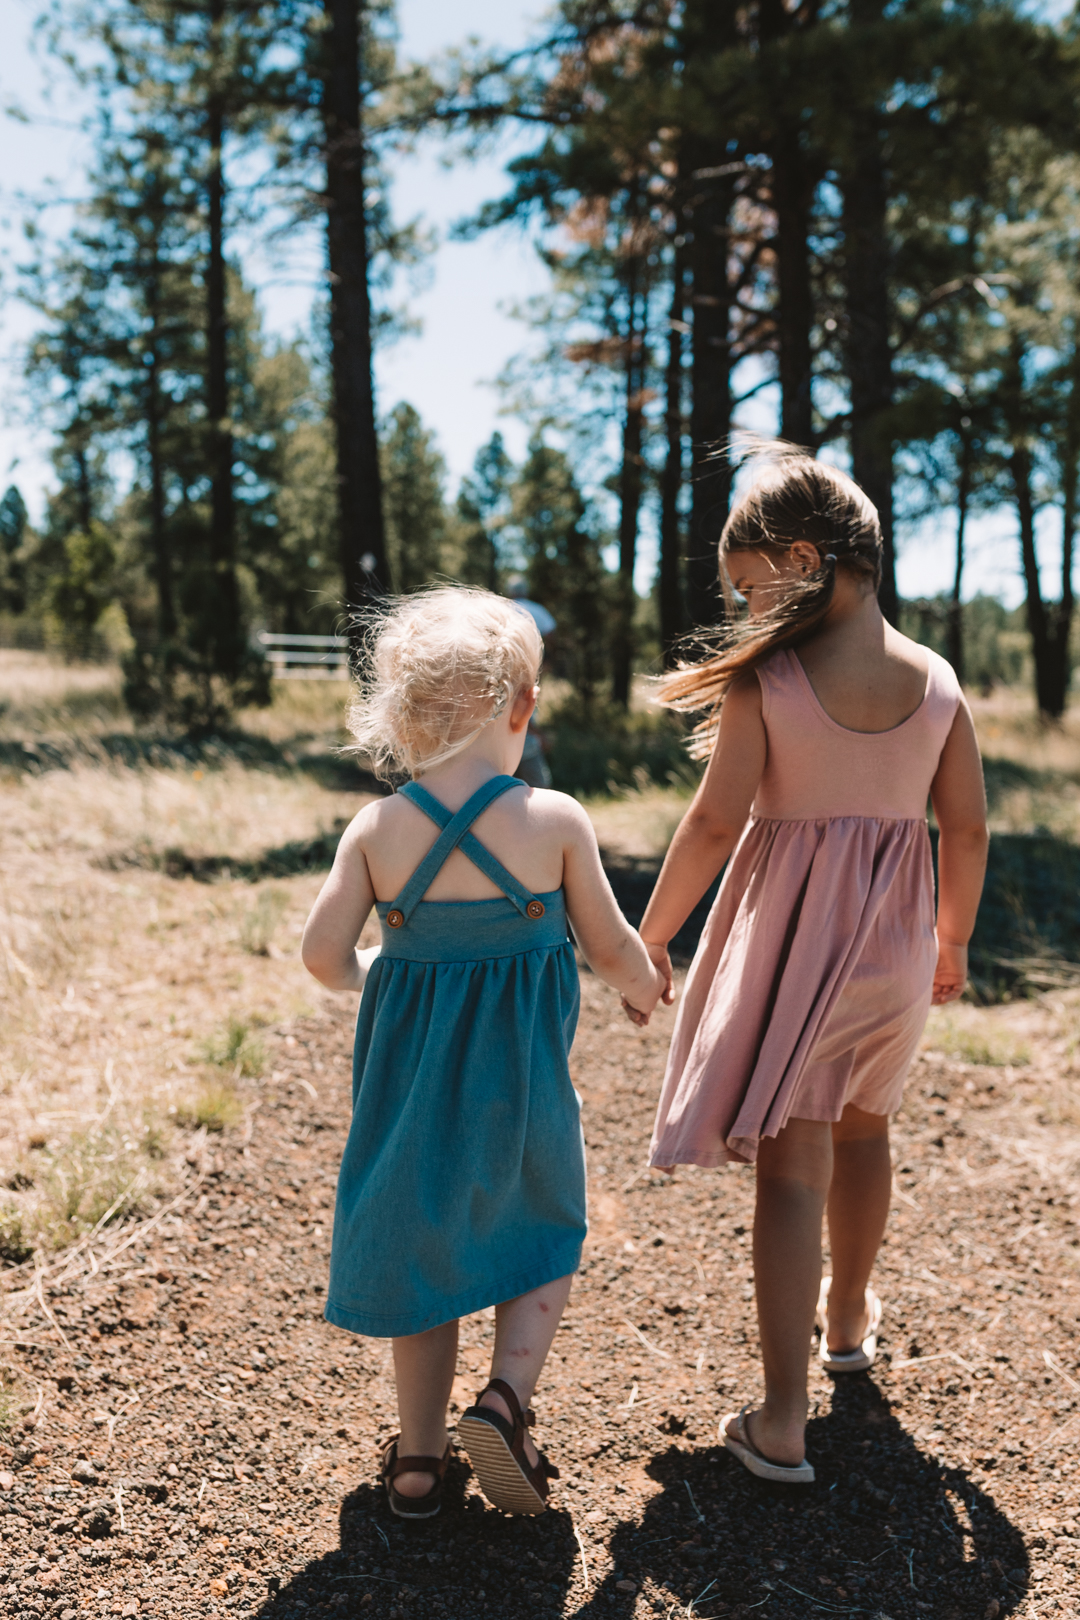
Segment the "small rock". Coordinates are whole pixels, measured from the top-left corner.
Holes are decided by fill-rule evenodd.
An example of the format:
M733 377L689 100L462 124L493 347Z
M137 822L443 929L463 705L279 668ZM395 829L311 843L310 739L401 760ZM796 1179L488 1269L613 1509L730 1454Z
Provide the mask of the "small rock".
M86 1459L79 1459L73 1467L71 1477L77 1482L85 1484L92 1484L97 1482L97 1475L92 1463Z
M631 1596L636 1595L638 1588L634 1581L627 1579L623 1579L615 1582L615 1591Z
M4 1470L0 1470L0 1490L7 1491L12 1490L14 1483L14 1476L10 1471Z

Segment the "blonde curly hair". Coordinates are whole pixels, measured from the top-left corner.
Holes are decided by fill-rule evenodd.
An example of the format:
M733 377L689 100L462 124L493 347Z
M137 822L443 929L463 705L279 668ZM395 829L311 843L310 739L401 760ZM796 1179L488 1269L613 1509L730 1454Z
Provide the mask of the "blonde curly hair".
M405 771L414 777L451 759L466 748L515 696L538 682L544 646L532 615L505 598L482 589L436 587L381 604L366 617L366 670L346 719L355 743L350 751L362 754L382 778Z

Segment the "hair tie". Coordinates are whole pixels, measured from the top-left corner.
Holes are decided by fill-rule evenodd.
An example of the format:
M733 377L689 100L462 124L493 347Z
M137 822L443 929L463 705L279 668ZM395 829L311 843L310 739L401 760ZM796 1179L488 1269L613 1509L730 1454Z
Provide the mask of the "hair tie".
M823 561L825 565L830 565L835 568L837 561L836 555L832 553L828 553L824 555Z

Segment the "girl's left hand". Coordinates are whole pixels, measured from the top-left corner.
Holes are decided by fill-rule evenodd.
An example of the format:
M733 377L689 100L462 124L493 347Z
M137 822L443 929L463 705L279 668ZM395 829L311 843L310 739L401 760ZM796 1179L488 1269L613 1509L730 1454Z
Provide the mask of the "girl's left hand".
M938 941L938 959L933 982L932 1004L938 1006L959 999L966 986L968 974L968 946Z
M620 998L622 1008L629 1020L637 1027L646 1027L649 1023L651 1014L633 1007L624 996Z

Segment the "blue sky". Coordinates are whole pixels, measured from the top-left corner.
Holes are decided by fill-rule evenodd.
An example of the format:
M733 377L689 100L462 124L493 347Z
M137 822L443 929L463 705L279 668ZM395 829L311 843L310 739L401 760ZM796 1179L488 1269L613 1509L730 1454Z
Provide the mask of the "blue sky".
M499 414L502 400L492 383L506 363L529 345L529 335L510 310L545 287L546 275L526 237L510 229L465 244L447 240L451 224L503 189L502 166L514 148L511 136L477 163L445 166L446 149L432 145L394 164L393 209L399 221L417 217L436 230L440 243L417 288L400 290L422 330L384 349L377 361L380 408L408 399L436 433L450 470L452 488L496 426L503 432L512 453L520 455L527 435L522 422ZM78 126L81 107L70 83L32 49L30 38L38 0L6 0L0 8L0 108L15 100L31 117L30 125L0 116L0 486L16 481L35 514L51 481L47 436L31 418L21 387L19 351L33 327L32 315L14 299L12 267L23 251L19 194L73 199L80 194L87 147ZM420 60L472 36L512 47L534 35L543 7L510 0L398 0L402 55ZM317 237L311 232L283 244L272 258L256 243L244 252L245 272L258 288L268 329L286 334L305 327L320 280L321 252ZM972 525L966 591L989 590L1015 603L1020 598L1015 525L1005 511ZM951 514L946 512L916 533L901 537L899 580L903 595L929 594L950 584ZM765 394L755 406L753 425L771 432L770 401ZM651 563L651 526L645 526L640 584L645 584ZM71 213L62 203L46 216L58 233ZM1052 566L1054 546L1045 548Z

